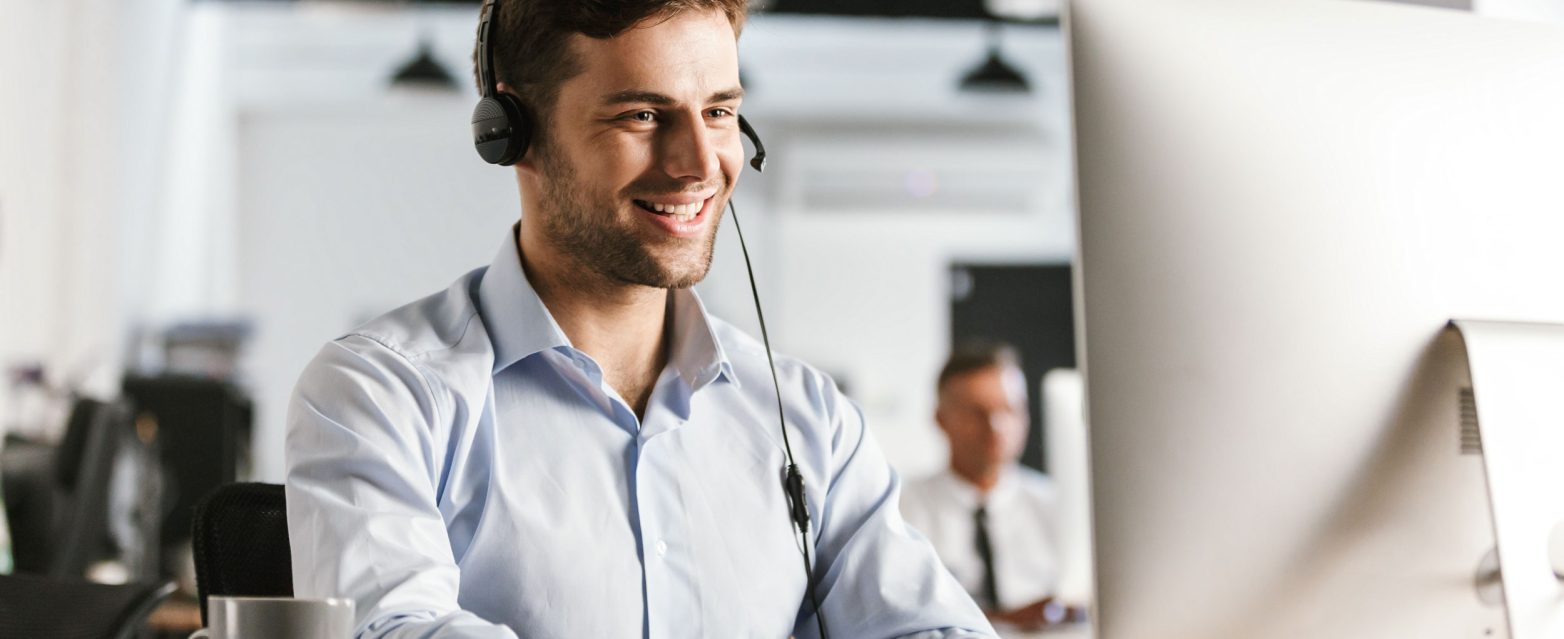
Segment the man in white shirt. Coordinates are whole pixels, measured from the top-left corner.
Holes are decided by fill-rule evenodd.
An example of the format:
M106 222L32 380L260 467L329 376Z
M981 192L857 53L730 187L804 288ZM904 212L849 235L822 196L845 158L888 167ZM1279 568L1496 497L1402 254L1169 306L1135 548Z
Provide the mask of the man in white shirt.
M707 313L692 287L708 273L719 218L744 166L737 38L744 20L745 0L489 0L483 5L478 58L485 100L475 112L475 143L485 160L514 166L524 216L501 238L494 259L443 290L384 315L327 344L301 375L288 417L286 489L295 594L301 598L346 597L355 601L359 639L468 639L752 637L969 639L994 637L981 612L896 510L900 485L856 408L827 377L797 359L772 356L764 344ZM516 100L513 118L489 101Z
M907 486L902 499L904 518L931 540L942 561L995 623L1029 630L1083 616L1082 612L1053 599L1058 579L1055 487L1046 475L1016 463L1023 449L1029 425L1026 384L1015 349L1003 344L968 344L957 348L942 369L937 382L938 400L935 419L949 441L950 467Z

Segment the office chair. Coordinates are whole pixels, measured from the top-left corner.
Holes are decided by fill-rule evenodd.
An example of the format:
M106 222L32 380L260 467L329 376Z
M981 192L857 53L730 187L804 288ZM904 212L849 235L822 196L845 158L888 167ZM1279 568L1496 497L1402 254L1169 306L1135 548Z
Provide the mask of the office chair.
M58 445L9 438L3 458L5 503L13 534L13 548L16 572L46 575L64 579L80 578L91 561L99 557L106 544L110 478L121 444L129 438L127 410L123 404L79 398L74 401L63 438Z
M292 597L291 553L288 536L284 489L282 485L261 483L233 483L221 486L209 493L195 508L192 535L199 601L203 623L206 619L208 597L213 595Z
M252 403L240 389L228 382L185 375L128 376L123 379L123 391L138 416L144 415L156 422L159 454L167 475L165 487L167 515L161 520L161 545L165 557L175 557L174 550L190 540L185 536L193 530L194 507L200 499L216 488L238 480L240 467L248 456L252 417Z
M54 551L49 561L47 574L58 579L77 579L83 576L89 564L101 554L106 540L110 482L116 457L122 439L129 436L130 417L128 408L121 402L106 403L81 397L73 407L64 438L57 449L54 468L56 484L69 498L55 526Z
M57 446L7 434L4 447L0 454L0 485L10 526L14 570L19 573L47 574L55 550L57 513L65 507L55 480L54 466Z
M53 639L131 639L137 636L147 616L176 589L172 582L112 585L70 580L62 580L34 575L0 575L0 637L47 637Z

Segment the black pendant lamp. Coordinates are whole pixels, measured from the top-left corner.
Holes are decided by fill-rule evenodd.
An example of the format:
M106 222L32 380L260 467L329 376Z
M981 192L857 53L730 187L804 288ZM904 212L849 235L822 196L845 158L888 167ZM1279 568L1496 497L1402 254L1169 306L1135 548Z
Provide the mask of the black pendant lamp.
M446 90L457 90L457 84L453 76L438 60L434 55L430 37L426 26L420 26L417 49L413 57L400 65L392 76L391 82L393 86L411 88ZM411 4L414 11L418 11L419 2L415 2Z
M1029 93L1031 89L1029 82L1017 68L1004 59L1001 50L1001 23L998 19L987 22L987 57L982 63L965 73L960 82L960 87L962 91L1005 93Z

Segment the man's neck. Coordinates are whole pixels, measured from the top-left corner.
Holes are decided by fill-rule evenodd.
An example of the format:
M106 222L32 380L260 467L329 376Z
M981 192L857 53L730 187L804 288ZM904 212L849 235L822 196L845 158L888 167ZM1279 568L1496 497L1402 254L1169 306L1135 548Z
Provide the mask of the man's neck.
M546 243L528 233L523 224L518 236L523 271L538 296L575 348L587 354L601 366L606 380L632 408L638 417L642 417L654 383L667 361L669 348L666 327L669 290L615 282L590 268L575 267Z
M964 469L952 463L950 468L953 474L959 479L976 490L982 498L987 496L999 482L1001 469L997 468L985 470Z

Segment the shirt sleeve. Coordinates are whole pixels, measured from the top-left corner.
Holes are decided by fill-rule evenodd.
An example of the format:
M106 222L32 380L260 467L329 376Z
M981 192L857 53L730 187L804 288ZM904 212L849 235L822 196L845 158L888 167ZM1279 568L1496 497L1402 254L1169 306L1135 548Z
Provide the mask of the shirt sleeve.
M516 633L461 609L458 602L459 573L435 495L443 450L437 397L425 375L404 356L365 336L350 336L327 344L303 372L290 403L286 444L286 499L295 593L300 598L344 597L355 601L357 638L517 639Z
M828 477L809 477L810 482L826 481L823 508L818 510L814 572L827 632L833 637L922 639L998 637L979 608L943 565L928 541L904 521L898 509L902 484L864 424L861 411L827 380L823 398L832 422L825 466L830 472ZM795 631L799 639L818 638L818 631L806 597ZM819 486L810 486L811 495L818 497Z

